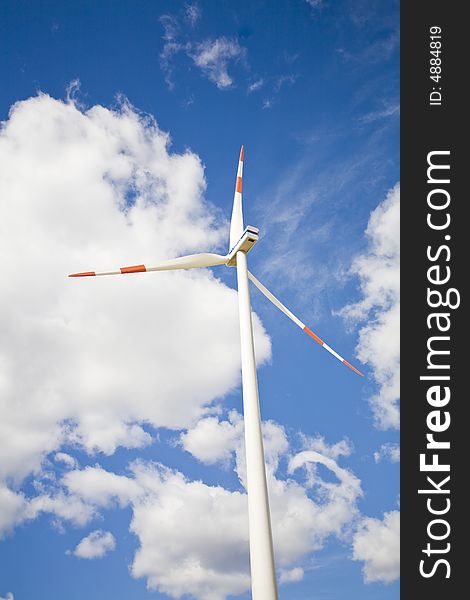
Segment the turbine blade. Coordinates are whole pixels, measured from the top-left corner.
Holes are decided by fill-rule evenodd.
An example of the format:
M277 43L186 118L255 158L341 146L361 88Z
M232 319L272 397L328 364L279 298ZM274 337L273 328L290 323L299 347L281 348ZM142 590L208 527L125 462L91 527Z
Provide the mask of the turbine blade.
M236 182L231 220L230 233L229 252L239 240L244 230L242 207L242 182L243 170L244 150L244 146L241 147Z
M336 352L318 336L312 331L299 319L283 304L250 272L248 270L248 277L259 290L280 310L298 326L316 341L325 349L336 358L355 372L361 376L364 376L360 371L353 366Z
M90 276L113 275L126 274L144 272L172 270L197 268L202 267L207 267L225 264L227 260L227 257L211 253L200 253L176 258L164 261L154 266L138 265L118 268L118 270L96 272L92 271L70 274L69 277L85 277Z

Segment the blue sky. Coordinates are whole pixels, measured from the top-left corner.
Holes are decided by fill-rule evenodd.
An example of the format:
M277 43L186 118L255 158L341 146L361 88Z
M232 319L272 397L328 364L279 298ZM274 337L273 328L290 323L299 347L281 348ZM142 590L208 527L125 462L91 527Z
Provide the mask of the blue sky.
M399 469L397 408L398 340L399 53L398 2L305 1L275 2L50 2L43 4L7 0L0 5L0 194L3 212L0 253L8 270L3 300L1 356L3 389L0 470L0 598L105 598L248 597L239 358L234 269L219 267L211 273L156 274L93 281L67 280L61 274L157 260L196 250L225 252L239 148L245 144L244 223L260 227L261 239L249 257L251 271L305 323L366 375L363 380L334 360L253 288L261 409L266 425L269 472L282 599L398 598L396 543L399 505Z

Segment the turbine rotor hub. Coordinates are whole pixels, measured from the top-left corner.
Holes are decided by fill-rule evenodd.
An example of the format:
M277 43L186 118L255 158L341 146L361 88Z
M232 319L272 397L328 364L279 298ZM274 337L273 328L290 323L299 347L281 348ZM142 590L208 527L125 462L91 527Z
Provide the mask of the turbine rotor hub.
M259 238L259 229L255 227L251 226L247 226L243 232L239 239L230 251L229 250L228 259L226 265L231 267L236 266L236 256L237 252L241 251L247 253L250 251Z

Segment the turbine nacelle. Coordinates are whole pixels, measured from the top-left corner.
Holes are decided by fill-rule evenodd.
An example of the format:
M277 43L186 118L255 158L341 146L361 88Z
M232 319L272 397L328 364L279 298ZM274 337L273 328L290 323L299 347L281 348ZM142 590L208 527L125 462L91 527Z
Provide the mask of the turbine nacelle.
M247 254L252 248L259 238L259 229L255 227L251 226L247 226L244 230L241 236L230 251L227 256L227 260L226 265L232 267L236 266L236 258L237 252L241 251Z

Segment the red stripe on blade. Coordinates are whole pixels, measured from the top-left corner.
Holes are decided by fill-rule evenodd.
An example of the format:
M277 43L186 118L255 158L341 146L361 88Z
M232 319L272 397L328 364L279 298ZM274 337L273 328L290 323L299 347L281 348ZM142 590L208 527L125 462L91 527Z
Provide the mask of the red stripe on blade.
M146 268L145 265L135 265L137 266L124 267L120 268L120 270L122 274L135 273L142 272L146 272Z
M358 370L353 366L345 360L343 358L343 363L351 369L358 374L363 377L364 375Z
M97 274L94 272L83 272L79 273L76 273L68 275L68 277L83 277L94 276Z
M237 177L236 184L236 192L242 193L242 179L241 177Z
M244 146L242 145L240 153L240 157L239 160L242 161L244 160Z
M314 339L321 345L323 346L324 344L323 340L320 338L313 332L307 327L305 325L304 330L304 331Z

